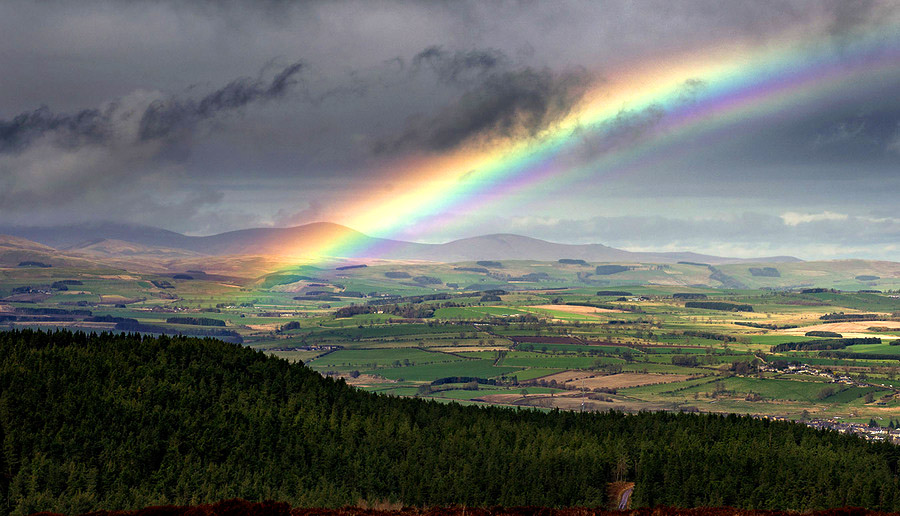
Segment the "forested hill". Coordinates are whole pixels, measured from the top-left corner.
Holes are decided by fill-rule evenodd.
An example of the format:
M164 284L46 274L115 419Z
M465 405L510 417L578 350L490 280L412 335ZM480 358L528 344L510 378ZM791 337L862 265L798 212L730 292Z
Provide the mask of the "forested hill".
M253 500L274 499L300 506L335 506L387 499L409 505L596 505L605 503L605 485L619 474L636 483L635 505L720 506L803 509L852 505L887 510L900 510L899 448L789 424L747 418L657 413L630 415L607 413L586 414L472 407L372 395L322 377L300 364L289 363L240 346L207 339L24 332L0 332L0 513L23 514L41 510L75 513L98 509L129 509L158 504L196 504L237 497Z

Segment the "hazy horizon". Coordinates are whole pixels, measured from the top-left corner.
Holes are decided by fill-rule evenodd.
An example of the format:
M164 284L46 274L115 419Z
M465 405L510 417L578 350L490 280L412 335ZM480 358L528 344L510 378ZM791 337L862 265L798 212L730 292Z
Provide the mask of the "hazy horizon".
M544 236L506 231L480 232L474 231L470 233L438 240L392 238L404 242L424 244L444 244L456 241L496 235L512 235L565 245L588 245L597 244L621 250L638 253L691 253L730 258L751 258L792 257L807 261L858 259L881 259L864 256L855 256L849 253L838 256L821 255L807 256L800 256L787 252L779 253L777 247L771 252L763 252L758 249L730 248L701 248L673 245L655 247L651 246L641 247L614 244L607 241L592 241L588 239L574 240L566 240L550 234ZM314 224L337 224L327 221L317 221L288 226L264 226L242 227L223 232L203 233L182 232L171 229L133 223L122 224L110 221L97 221L97 222L72 225L40 226L0 226L0 235L7 234L46 243L52 247L66 248L71 246L55 246L34 232L42 230L68 230L75 234L76 239L81 238L79 244L89 242L104 234L98 230L114 226L169 231L189 237L203 237L214 236L232 232L261 229L289 229ZM128 241L128 238L111 235L102 238ZM77 235L78 231L88 231L88 234ZM377 258L377 256L368 257L362 255L358 258ZM134 238L135 243L139 243L140 238ZM886 257L885 261L896 261ZM356 232L354 228L343 226Z

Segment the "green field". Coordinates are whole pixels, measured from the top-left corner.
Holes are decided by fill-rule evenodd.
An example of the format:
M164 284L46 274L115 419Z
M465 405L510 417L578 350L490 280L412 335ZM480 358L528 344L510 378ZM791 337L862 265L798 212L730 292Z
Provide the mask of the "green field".
M825 382L813 380L807 381L799 381L772 379L739 378L732 377L719 380L711 384L706 384L686 389L683 393L690 394L696 392L713 393L719 385L726 392L732 392L738 395L746 395L752 392L761 395L764 399L802 401L814 401L827 385ZM827 402L827 397L822 399Z
M568 355L550 355L542 353L511 351L502 361L502 365L517 367L541 367L567 369L587 369L599 364L625 363L624 359L612 357L600 357L596 358L592 357Z
M365 371L370 374L377 374L386 378L394 380L402 379L407 381L428 382L438 378L453 377L467 377L490 378L512 374L521 369L516 367L495 367L492 360L465 360L449 363L435 363L403 367Z
M866 344L850 346L845 349L849 352L864 354L895 355L900 359L900 345L891 345L887 343L883 343L881 344Z
M430 352L414 348L392 348L390 349L351 349L339 350L325 355L307 364L315 369L335 367L344 368L364 368L368 369L386 367L392 367L394 363L408 363L412 365L421 365L425 364L458 362L465 359L445 353Z

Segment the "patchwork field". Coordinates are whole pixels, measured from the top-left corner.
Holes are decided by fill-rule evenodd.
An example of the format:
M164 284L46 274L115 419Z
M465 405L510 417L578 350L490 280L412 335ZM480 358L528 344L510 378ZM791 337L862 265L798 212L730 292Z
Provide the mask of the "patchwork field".
M707 267L689 263L665 265L631 264L614 274L596 275L593 266L547 262L507 262L486 267L473 263L378 262L355 268L290 267L262 260L272 268L251 277L230 274L246 259L230 264L220 259L209 272L192 261L191 272L64 265L47 268L0 267L0 325L12 328L34 327L204 336L237 342L289 360L302 361L323 374L340 378L360 388L392 395L427 397L435 400L583 410L690 410L763 414L797 419L816 416L856 418L889 425L900 402L900 337L900 267L858 261L776 264L780 277L755 277L743 263L718 267L747 288L723 288ZM841 337L807 336L813 331Z

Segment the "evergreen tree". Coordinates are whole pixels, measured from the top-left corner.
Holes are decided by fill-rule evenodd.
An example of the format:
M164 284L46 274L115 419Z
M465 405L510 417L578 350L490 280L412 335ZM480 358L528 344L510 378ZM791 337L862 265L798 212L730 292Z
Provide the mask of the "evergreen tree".
M371 394L324 377L307 368L240 346L211 339L26 331L0 332L0 514L24 514L45 510L72 513L106 509L131 509L150 505L207 503L237 497L253 500L273 499L304 506L339 506L363 500L390 500L412 505L492 505L594 506L606 504L605 485L618 478L636 482L633 505L729 506L801 510L850 505L886 510L900 510L899 447L803 426L731 415L586 413L467 406Z

